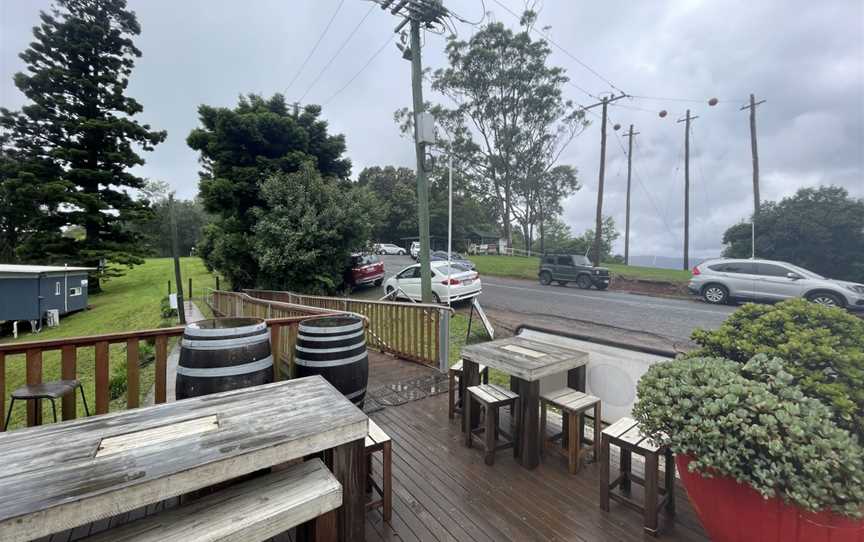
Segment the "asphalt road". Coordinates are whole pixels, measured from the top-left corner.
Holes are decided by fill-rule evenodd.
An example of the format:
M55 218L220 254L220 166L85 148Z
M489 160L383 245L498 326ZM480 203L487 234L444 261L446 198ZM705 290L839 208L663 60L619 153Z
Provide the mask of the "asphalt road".
M732 306L714 306L695 300L684 300L652 297L613 291L581 290L573 286L543 286L533 281L482 276L483 290L480 300L484 308L518 314L526 322L550 317L565 322L597 324L624 331L629 330L657 335L678 341L686 341L695 328L717 328L736 308ZM415 263L409 256L384 256L386 277L390 277L406 266ZM356 293L361 297L374 298L384 295L380 288L371 288Z

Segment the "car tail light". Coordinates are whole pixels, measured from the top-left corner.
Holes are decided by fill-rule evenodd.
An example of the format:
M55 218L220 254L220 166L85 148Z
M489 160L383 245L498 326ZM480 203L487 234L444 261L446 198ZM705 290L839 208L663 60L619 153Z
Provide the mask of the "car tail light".
M693 276L697 276L701 274L701 272L698 265L693 267L692 274Z
M442 283L440 284L447 285L457 285L461 284L461 281L455 278L450 278L450 279L442 281Z

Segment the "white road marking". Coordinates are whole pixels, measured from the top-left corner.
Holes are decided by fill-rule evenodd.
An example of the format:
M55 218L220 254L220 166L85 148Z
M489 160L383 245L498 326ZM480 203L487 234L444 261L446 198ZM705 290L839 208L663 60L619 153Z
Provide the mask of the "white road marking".
M484 287L488 287L501 288L524 291L540 294L551 295L555 297L565 296L568 297L583 298L606 303L614 303L636 307L653 307L661 309L679 308L687 311L707 314L724 316L727 314L722 311L714 311L695 308L679 307L675 307L647 302L635 302L620 300L612 298L602 298L581 294L561 292L560 291L550 292L539 289L498 284L487 281L483 283Z

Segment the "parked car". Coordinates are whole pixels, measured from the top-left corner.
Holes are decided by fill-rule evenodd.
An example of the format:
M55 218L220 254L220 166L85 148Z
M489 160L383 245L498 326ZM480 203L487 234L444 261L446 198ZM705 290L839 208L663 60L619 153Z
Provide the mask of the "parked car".
M350 288L372 284L379 287L383 281L385 272L384 265L379 256L372 254L366 254L358 253L351 256L350 268L346 273L346 282Z
M383 243L375 245L376 252L381 255L405 255L406 253L405 249L394 244Z
M436 261L431 263L433 297L436 303L454 302L475 297L481 294L482 284L477 273L454 265L450 265L445 261ZM420 280L420 264L415 264L405 268L385 282L385 292L389 295L396 293L397 297L405 297L418 301L422 300Z
M721 304L736 300L775 302L797 297L801 297L818 304L864 310L864 285L851 282L828 279L808 270L786 262L758 259L733 259L720 258L705 261L694 267L688 286L689 293L702 297L708 303Z
M420 245L418 241L413 241L409 249L409 253L412 258L416 261L419 259L419 255Z
M446 251L435 251L430 254L430 261L449 261L458 267L462 267L467 270L476 271L476 267L474 263L466 258L458 252L451 252L449 259Z
M580 289L589 289L593 286L599 290L607 289L611 280L611 275L609 269L604 267L594 267L591 261L586 256L580 255L545 255L541 258L538 277L541 284L548 285L555 281L560 285L565 286L570 282L575 282Z

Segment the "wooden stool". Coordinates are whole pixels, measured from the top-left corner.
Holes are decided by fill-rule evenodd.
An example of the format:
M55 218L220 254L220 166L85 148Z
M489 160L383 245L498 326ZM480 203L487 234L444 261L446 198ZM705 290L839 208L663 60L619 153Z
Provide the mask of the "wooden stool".
M35 415L36 425L41 425L41 399L49 399L52 405L53 417L55 424L57 421L57 414L55 400L75 393L76 388L80 390L86 416L90 416L82 386L79 380L58 380L39 384L27 385L20 387L12 392L9 410L4 425L4 431L8 429L8 425L10 421L14 403L17 400L30 401L35 401Z
M644 529L647 534L658 536L658 513L664 506L670 518L675 512L674 486L675 482L675 465L672 452L666 446L658 447L642 434L636 421L629 418L623 418L602 431L601 456L601 509L609 511L610 498L642 511L644 515ZM620 450L620 475L610 483L610 445L617 445ZM642 456L645 462L645 475L644 480L631 472L631 456L632 452ZM645 495L643 506L628 497L632 482L643 485ZM660 488L658 483L659 457L662 453L665 457L665 474L664 487ZM617 485L622 493L611 492ZM663 499L658 502L658 494L663 495Z
M391 473L392 459L391 438L370 418L368 432L365 442L365 452L367 463L367 493L371 493L374 489L382 498L369 502L366 507L367 511L378 507L382 507L383 518L385 522L390 523L392 512L392 477ZM383 474L381 487L376 483L372 476L372 454L378 451L382 451Z
M465 419L470 420L473 401L477 401L485 410L485 427L470 428L466 433L465 445L471 448L473 438L477 437L484 451L484 460L487 465L493 465L495 451L513 447L514 457L518 452L518 447L514 435L519 435L517 426L512 435L498 428L499 411L501 407L511 405L518 413L518 406L519 396L515 393L492 384L484 384L476 386L470 386L467 390L464 412ZM504 436L508 439L497 445L499 434ZM484 438L479 438L482 433Z
M571 474L577 473L582 467L584 454L593 452L595 462L600 459L601 402L599 398L570 388L564 388L540 396L541 412L540 433L541 439L541 450L547 447L566 456L568 460L568 469ZM563 418L567 420L567 440L563 438L565 432L562 426L562 432L546 438L547 406L550 404L561 409ZM593 409L594 430L592 446L583 447L585 414ZM561 448L554 446L554 442L560 438L562 442Z
M462 414L463 395L463 391L461 387L462 382L463 362L461 359L449 369L449 388L448 392L449 398L448 418L453 419L456 413ZM486 366L478 364L478 370L483 384L488 384L489 380L489 372ZM456 396L457 386L459 387L459 392L458 397Z

